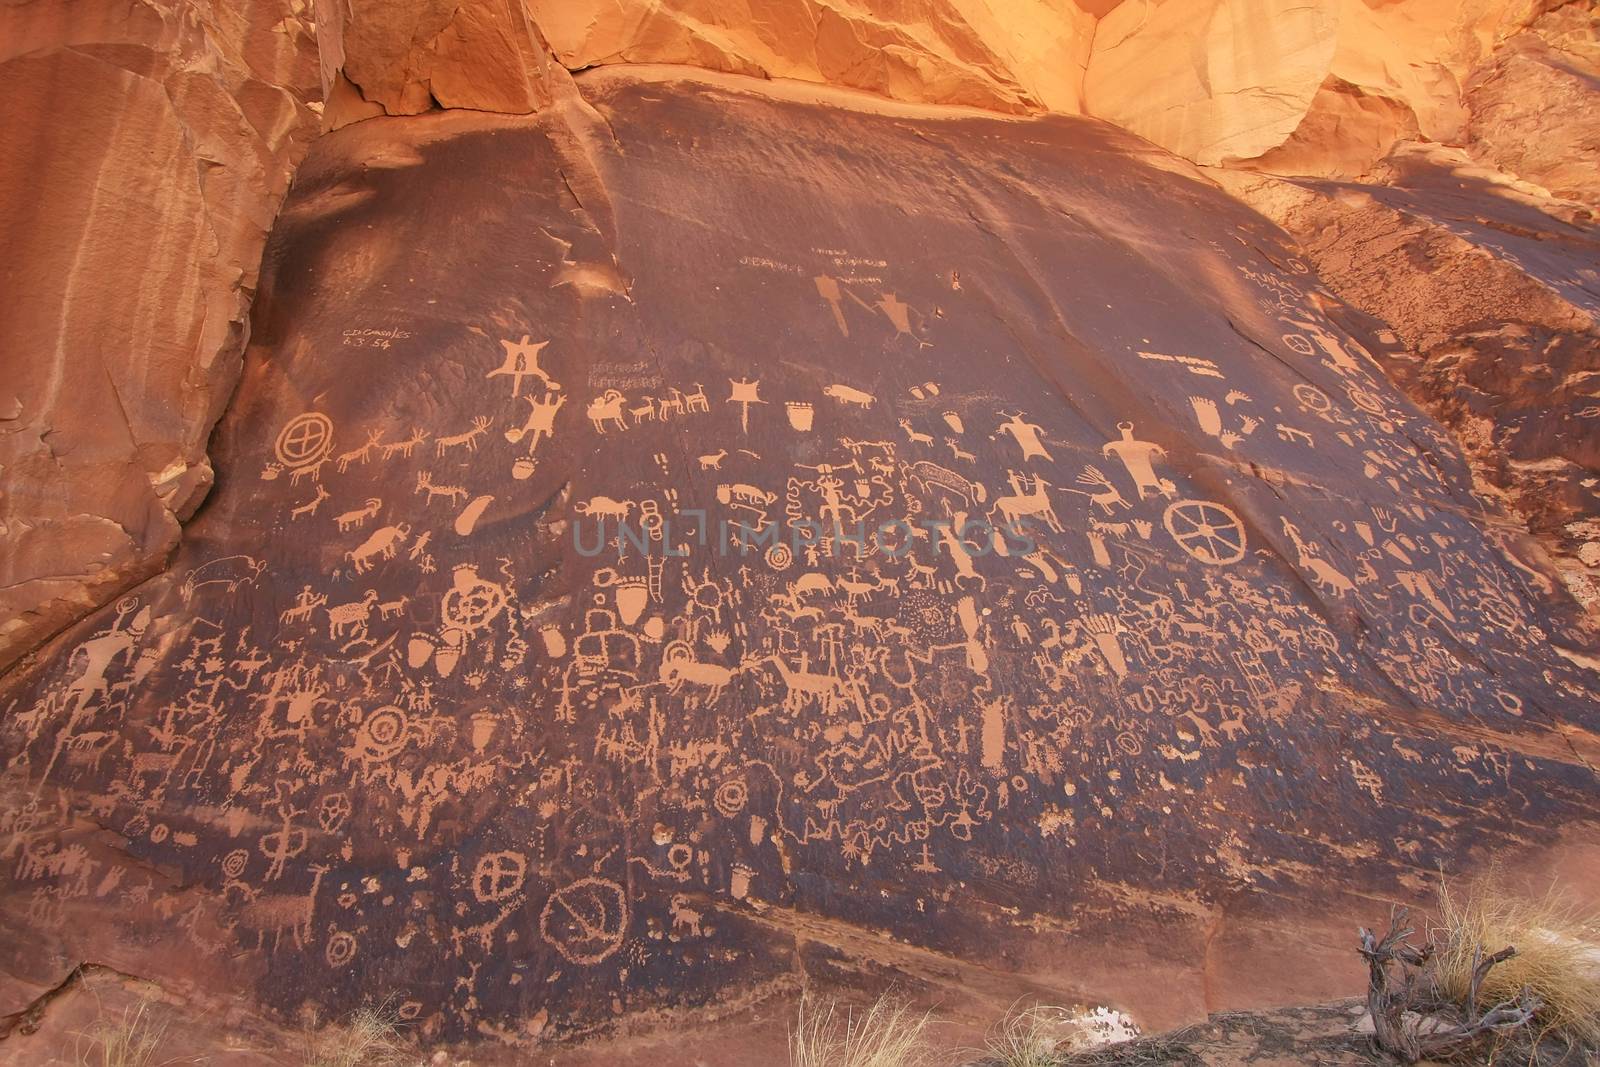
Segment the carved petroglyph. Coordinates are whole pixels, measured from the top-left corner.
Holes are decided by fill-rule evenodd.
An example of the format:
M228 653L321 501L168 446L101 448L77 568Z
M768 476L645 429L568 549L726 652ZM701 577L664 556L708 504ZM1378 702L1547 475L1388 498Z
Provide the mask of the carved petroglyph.
M536 377L548 391L558 391L562 386L552 380L539 366L539 354L549 345L547 341L530 344L530 336L525 333L519 342L501 340L500 344L504 350L504 361L497 367L487 372L485 378L508 376L512 379L512 397L522 396L522 382L525 377Z
M562 887L551 894L540 913L539 930L542 937L571 963L591 965L605 960L620 948L628 922L627 900L619 884L605 879L592 877L578 880Z

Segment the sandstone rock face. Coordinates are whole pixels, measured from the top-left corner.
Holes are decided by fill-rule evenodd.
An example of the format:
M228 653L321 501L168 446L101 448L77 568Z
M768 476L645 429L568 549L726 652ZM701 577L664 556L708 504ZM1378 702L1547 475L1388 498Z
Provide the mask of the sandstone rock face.
M90 2L6 5L0 13L0 91L8 146L0 161L0 246L6 248L4 313L0 313L0 667L159 566L212 480L205 441L234 386L262 244L297 159L314 127L315 72L309 23L292 0L244 4L144 3L121 9Z
M324 91L329 104L325 121L329 129L376 115L411 115L437 108L459 108L518 114L529 114L552 102L552 81L565 75L554 63L520 0L419 0L400 4L386 0L333 0L315 6Z
M895 2L778 0L756 4L729 4L711 0L625 0L618 2L531 0L529 7L561 62L572 70L603 64L680 64L759 77L788 78L865 90L898 100L965 105L1007 112L1081 110L1081 83L1098 10L1074 0L901 0Z
M1245 165L1276 173L1355 176L1383 157L1398 140L1419 137L1461 145L1466 134L1467 112L1461 85L1501 38L1516 32L1539 12L1525 0L1422 0L1370 5L1360 0L1173 0L1128 0L1106 15L1097 26L1085 82L1085 111L1144 135L1174 152L1199 163Z
M1099 22L1085 81L1086 111L1133 131L1182 156L1204 164L1257 156L1283 143L1296 130L1328 73L1338 42L1339 6L1336 0L1303 3L1298 0L1128 0Z
M1600 606L1600 410L1592 393L1600 362L1600 271L1600 233L1579 214L1548 215L1548 200L1530 196L1459 154L1417 150L1396 154L1379 172L1384 184L1353 186L1218 173L1221 182L1295 234L1323 278L1343 298L1394 327L1394 343L1377 350L1393 380L1449 427L1471 459L1481 490L1522 521L1553 557L1574 597L1591 610Z
M1483 843L1541 845L1593 814L1597 677L1568 661L1551 578L1486 516L1456 444L1383 377L1372 322L1330 296L1278 230L1148 143L1090 119L947 119L733 91L724 80L649 81L618 69L583 75L584 98L523 119L461 112L358 123L318 142L275 232L241 387L214 440L219 483L168 572L80 625L0 686L0 925L9 1009L87 957L130 973L239 993L288 1017L307 1001L332 1014L387 996L423 1037L537 1048L555 1039L659 1025L698 1004L724 1011L811 980L848 977L963 998L1097 1000L1158 1027L1264 993L1253 947L1376 896L1409 895ZM1325 968L1295 966L1275 995L1322 996L1358 981L1342 917ZM1577 330L1548 306L1539 328Z
M1542 16L1529 30L1510 39L1468 82L1466 100L1471 112L1469 145L1475 156L1505 172L1544 187L1555 197L1572 199L1600 209L1600 18L1590 5L1571 4Z

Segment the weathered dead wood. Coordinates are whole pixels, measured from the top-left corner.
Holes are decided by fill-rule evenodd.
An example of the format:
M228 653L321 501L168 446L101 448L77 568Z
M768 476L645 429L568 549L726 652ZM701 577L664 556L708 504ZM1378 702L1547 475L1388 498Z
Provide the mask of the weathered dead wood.
M1404 925L1409 910L1402 908L1392 912L1389 930L1381 939L1365 927L1360 930L1360 952L1370 968L1367 1006L1374 1030L1374 1040L1381 1049L1410 1064L1423 1059L1447 1059L1464 1054L1490 1036L1526 1026L1543 1005L1526 986L1514 1000L1504 1001L1480 1014L1478 1003L1481 983L1492 967L1516 955L1511 945L1486 957L1478 947L1463 1016L1459 1021L1451 1019L1440 1003L1431 968L1435 946L1430 941L1419 948L1408 942L1415 931Z

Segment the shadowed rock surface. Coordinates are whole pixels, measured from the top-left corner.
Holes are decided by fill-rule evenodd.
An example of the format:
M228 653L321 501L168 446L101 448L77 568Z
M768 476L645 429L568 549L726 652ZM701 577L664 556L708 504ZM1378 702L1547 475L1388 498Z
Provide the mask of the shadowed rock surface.
M665 1024L696 1004L730 1010L828 972L905 980L961 998L1027 990L1099 999L1162 1027L1263 987L1251 945L1381 896L1411 894L1477 847L1543 846L1593 820L1596 678L1559 654L1554 583L1484 514L1464 458L1440 427L1396 392L1371 358L1374 323L1332 299L1278 231L1171 156L1090 119L947 118L863 101L754 95L712 80L644 79L622 72L585 75L583 97L527 119L461 114L367 121L323 138L305 165L271 244L242 385L212 444L220 479L168 573L113 604L0 683L5 771L0 880L9 1012L87 959L194 989L239 989L270 1011L342 1010L387 994L425 1038L521 1044ZM1288 977L1311 953L1282 965L1281 991L1344 981L1356 968Z

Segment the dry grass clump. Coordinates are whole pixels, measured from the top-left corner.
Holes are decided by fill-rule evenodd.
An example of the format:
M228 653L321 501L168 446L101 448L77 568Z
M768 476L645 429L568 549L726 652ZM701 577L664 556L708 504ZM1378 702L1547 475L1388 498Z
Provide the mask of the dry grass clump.
M385 1009L364 1008L355 1012L342 1024L317 1028L314 1021L304 1032L303 1067L392 1067L403 1062L407 1050L400 1037L395 1018Z
M1441 992L1461 1002L1468 996L1476 951L1513 945L1516 953L1487 972L1479 989L1480 1006L1512 999L1526 986L1543 1003L1537 1018L1545 1026L1587 1043L1600 1043L1600 911L1578 904L1554 887L1541 897L1527 898L1510 894L1493 872L1456 892L1443 883L1438 892L1439 926L1429 933L1437 945L1435 979Z
M814 1002L808 997L802 999L796 1024L789 1034L789 1067L924 1067L932 1062L932 1052L925 1033L930 1017L926 1014L917 1014L904 1004L884 995L863 1013L840 1009L833 1001Z
M75 1067L157 1067L156 1055L166 1036L167 1022L151 1013L149 1000L125 1007L119 1019L103 1019L89 1032L75 1036L73 1055Z
M1063 1035L1071 1020L1065 1009L1048 1006L1036 1006L1023 1010L1011 1009L986 1039L983 1053L1002 1067L1054 1067L1059 1062L1057 1054L1071 1046Z

